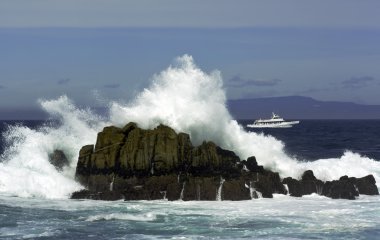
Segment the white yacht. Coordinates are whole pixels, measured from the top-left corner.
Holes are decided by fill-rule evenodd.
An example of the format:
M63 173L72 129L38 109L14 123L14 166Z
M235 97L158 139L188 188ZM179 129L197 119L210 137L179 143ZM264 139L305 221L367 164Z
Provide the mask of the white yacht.
M254 128L288 128L293 126L294 125L299 123L299 121L286 121L278 115L277 115L274 113L272 113L272 118L270 119L261 119L257 120L252 124L248 124L247 127Z

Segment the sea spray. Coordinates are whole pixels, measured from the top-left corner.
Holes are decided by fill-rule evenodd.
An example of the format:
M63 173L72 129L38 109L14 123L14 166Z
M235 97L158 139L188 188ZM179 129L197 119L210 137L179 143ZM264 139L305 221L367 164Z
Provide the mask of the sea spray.
M262 193L256 190L256 189L252 183L251 181L250 183L249 189L250 191L250 195L251 199L255 199L262 198Z
M245 159L251 156L255 156L259 164L265 167L279 172L282 177L289 176L299 178L305 170L312 169L316 177L323 180L337 179L344 174L355 177L362 177L369 174L373 174L378 182L380 182L380 163L376 161L347 151L341 158L328 159L312 162L305 162L289 157L284 150L284 143L271 136L260 133L248 132L233 119L226 108L226 97L220 72L216 71L207 74L196 66L191 56L185 55L176 59L176 63L153 77L152 84L141 92L135 100L126 105L115 102L111 103L110 118L113 123L120 126L129 121L137 122L143 128L153 128L162 123L170 126L178 132L184 132L189 133L194 144L199 144L205 140L213 141L219 146L233 151L238 154L240 158Z
M374 160L349 151L345 152L341 158L324 159L312 162L303 162L288 156L284 150L284 143L271 136L247 131L234 120L229 113L226 106L226 97L221 74L217 71L206 73L196 66L191 56L185 55L176 60L175 64L153 77L152 84L137 95L135 100L127 104L114 102L110 104L109 115L102 119L86 109L78 109L67 96L62 96L55 100L40 101L41 106L50 116L58 121L58 126L44 126L38 129L32 129L18 125L9 127L4 136L8 144L6 149L0 160L0 192L20 196L36 196L50 198L57 198L68 197L71 192L82 188L74 180L74 174L79 150L83 145L94 144L97 134L104 126L111 125L123 126L127 123L133 121L143 128L153 128L160 124L168 125L177 131L189 133L194 146L205 140L212 141L223 148L234 151L242 160L250 156L255 156L259 164L278 172L283 176L300 177L304 170L312 169L316 177L323 180L329 180L336 179L343 175L362 177L369 174L373 174L377 182L380 183L380 163ZM48 162L48 155L56 149L60 149L65 153L71 163L60 173ZM200 196L200 190L198 185L197 192Z
M298 175L297 162L288 157L284 152L284 144L270 136L246 132L230 115L226 106L226 97L220 72L216 71L207 74L196 66L191 56L185 55L177 59L175 65L154 76L151 85L140 93L135 100L126 105L115 102L111 104L110 118L113 123L121 127L127 122L132 121L144 128L153 128L161 124L167 124L178 132L188 132L194 145L199 145L205 140L212 141L224 148L234 151L243 159L255 155L261 165L284 172L292 172L292 176Z
M286 190L287 195L289 195L289 188L287 184L283 184Z
M180 196L179 200L183 200L185 187L186 186L186 182L183 182L181 192L180 191Z
M220 184L217 190L216 197L216 201L222 201L222 194L223 184L225 181L226 180L221 177L220 180Z
M31 129L21 125L10 126L3 136L6 142L7 147L4 153L1 157L0 170L0 192L13 195L27 197L60 198L66 198L74 191L78 190L82 187L74 181L75 169L79 150L82 145L93 143L96 138L97 133L105 123L89 111L76 108L72 102L64 95L56 100L46 101L40 101L41 105L55 120L55 124L46 124L36 129ZM64 168L62 172L57 171L48 161L48 155L56 149L59 149L63 151L70 162L70 166Z
M115 176L113 176L112 181L110 183L109 191L113 191L114 187Z

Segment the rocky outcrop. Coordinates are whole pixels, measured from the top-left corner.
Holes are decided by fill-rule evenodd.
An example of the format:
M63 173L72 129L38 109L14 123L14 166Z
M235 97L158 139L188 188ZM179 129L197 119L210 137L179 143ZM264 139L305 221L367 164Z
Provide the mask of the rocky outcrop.
M69 165L69 161L66 156L64 152L61 150L54 150L54 152L50 154L49 153L48 159L51 164L59 171L62 171L64 167Z
M204 142L199 146L193 146L187 133L177 133L169 127L161 125L151 130L141 129L134 123L128 123L123 129L112 126L106 127L98 135L95 145L83 146L79 153L79 157L76 171L76 178L86 189L73 194L72 198L76 199L83 198L110 200L122 199L129 200L153 200L157 199L180 200L245 200L260 197L272 198L274 193L287 194L286 185L291 196L301 196L306 194L326 192L325 196L334 197L334 196L347 197L339 192L342 187L333 182L324 183L314 177L311 171L305 172L301 180L289 178L281 179L278 173L267 170L257 164L255 156L242 161L233 152L221 148L212 142ZM356 188L360 189L363 194L374 193L373 185L377 189L373 178L366 177L362 179L349 178L350 183L354 182Z
M285 178L282 182L287 185L288 190L290 196L299 197L313 193L322 194L322 191L324 183L320 180L316 179L312 171L310 170L309 170L304 172L300 180L294 179L290 177Z
M282 180L283 184L286 184L290 195L297 197L314 193L335 199L349 199L354 200L359 194L372 195L379 195L378 189L376 185L376 181L372 175L369 175L365 177L359 178L344 176L338 180L323 182L315 177L312 171L310 170L304 172L300 181L289 177Z

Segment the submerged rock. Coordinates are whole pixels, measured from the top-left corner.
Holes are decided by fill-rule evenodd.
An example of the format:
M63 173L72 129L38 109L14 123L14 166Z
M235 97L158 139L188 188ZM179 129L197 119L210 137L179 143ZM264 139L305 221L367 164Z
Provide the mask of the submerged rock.
M98 200L111 201L120 200L124 199L124 196L122 192L116 191L110 191L100 192L85 190L81 190L76 192L75 192L71 195L71 199L87 199Z
M48 158L50 163L59 171L62 171L64 167L69 165L69 161L66 156L64 152L61 150L54 150L54 152L50 154L49 154Z
M135 123L129 123L124 128L106 127L98 135L95 145L85 145L80 151L76 171L76 178L87 190L74 193L71 197L76 199L83 198L110 200L122 199L129 200L153 200L157 199L178 200L245 200L261 196L271 198L274 193L281 194L288 194L284 184L288 185L290 196L302 196L306 194L317 193L333 198L351 198L357 196L356 192L363 194L378 194L374 178L370 176L358 179L351 178L325 183L315 178L313 171L306 171L300 180L289 178L281 179L278 173L265 169L257 164L255 157L250 157L246 160L241 161L235 153L221 148L212 142L204 142L199 146L193 146L187 133L177 133L170 127L161 125L151 130L140 129Z

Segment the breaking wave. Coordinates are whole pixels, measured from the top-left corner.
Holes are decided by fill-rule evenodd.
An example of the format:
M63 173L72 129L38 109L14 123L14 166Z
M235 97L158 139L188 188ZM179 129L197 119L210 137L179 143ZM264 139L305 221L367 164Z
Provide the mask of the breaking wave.
M368 174L373 174L380 183L380 163L372 159L364 157L352 152L345 152L343 156L339 158L323 159L312 162L303 162L286 155L284 148L284 143L271 136L246 131L230 115L226 106L226 96L220 71L206 73L196 66L191 56L185 55L176 59L175 63L160 73L153 76L151 85L145 89L132 101L126 104L115 102L110 103L108 116L104 119L86 109L78 109L68 97L63 96L55 100L40 100L43 109L59 122L53 126L47 125L35 130L19 125L9 127L4 136L8 146L1 159L0 166L0 192L20 196L34 196L52 198L65 198L72 192L82 187L74 181L75 168L79 150L81 146L94 143L98 132L106 125L111 125L123 126L127 123L133 121L143 128L153 128L162 123L170 126L178 132L188 132L194 145L198 145L204 140L213 141L222 147L234 151L242 160L250 156L255 156L259 164L278 172L283 176L299 177L302 172L308 169L312 169L317 177L323 180L336 179L345 174L356 177L361 177ZM55 149L62 149L69 158L70 165L60 173L48 162L48 155Z
M36 197L61 198L68 197L72 192L82 188L79 184L74 181L75 169L79 151L82 145L92 143L96 138L98 130L102 128L106 123L88 110L83 110L76 108L72 102L65 95L55 100L40 101L42 108L55 118L55 122L48 123L35 130L21 125L9 126L7 130L3 135L7 149L1 157L0 166L0 192L11 195L26 197ZM55 149L63 150L70 163L63 171L59 171L49 162L48 157Z

